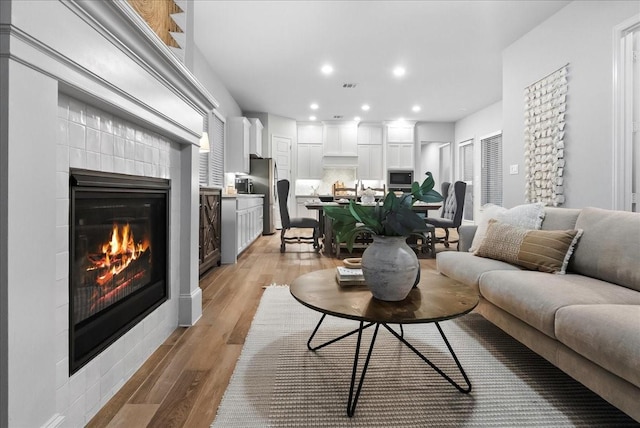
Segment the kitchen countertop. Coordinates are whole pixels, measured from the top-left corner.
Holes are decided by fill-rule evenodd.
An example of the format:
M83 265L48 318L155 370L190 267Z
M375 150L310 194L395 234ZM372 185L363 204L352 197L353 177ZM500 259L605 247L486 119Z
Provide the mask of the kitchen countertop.
M262 198L266 195L262 194L222 194L222 198Z

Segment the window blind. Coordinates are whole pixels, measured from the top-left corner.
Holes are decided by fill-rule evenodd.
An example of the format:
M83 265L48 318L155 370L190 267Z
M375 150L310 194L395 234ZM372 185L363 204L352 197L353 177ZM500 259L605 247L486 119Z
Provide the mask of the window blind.
M222 187L224 184L224 158L225 136L225 121L216 114L213 114L213 123L210 159L210 173L209 175L210 185L213 185Z
M461 179L462 181L469 182L473 181L473 144L469 143L470 144L460 145L460 151Z
M502 153L502 134L498 134L481 140L481 205L490 203L502 206L503 200L502 190L503 186Z

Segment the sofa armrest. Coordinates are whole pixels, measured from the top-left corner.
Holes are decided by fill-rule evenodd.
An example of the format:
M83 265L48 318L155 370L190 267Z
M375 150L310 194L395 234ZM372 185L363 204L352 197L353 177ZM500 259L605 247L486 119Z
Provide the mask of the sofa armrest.
M473 239L478 225L461 225L458 229L459 238L458 247L458 251L468 252L472 244Z

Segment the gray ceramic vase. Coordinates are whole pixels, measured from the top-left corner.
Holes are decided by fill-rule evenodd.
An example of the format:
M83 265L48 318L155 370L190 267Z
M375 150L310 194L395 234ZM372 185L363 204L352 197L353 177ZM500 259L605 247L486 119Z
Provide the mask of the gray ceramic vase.
M414 285L420 268L420 264L416 255L406 242L406 236L383 236L373 235L373 241L364 252L362 258L362 268L364 277L368 287L376 299L387 301L399 301L405 299Z

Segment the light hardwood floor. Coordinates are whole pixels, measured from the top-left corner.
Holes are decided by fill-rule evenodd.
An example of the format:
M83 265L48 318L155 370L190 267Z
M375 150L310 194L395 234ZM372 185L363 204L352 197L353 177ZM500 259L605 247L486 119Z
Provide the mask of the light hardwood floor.
M236 265L225 265L212 269L201 278L200 283L203 293L203 316L194 326L187 328L178 328L152 355L134 375L89 423L87 427L209 427L215 417L217 409L233 371L265 286L271 284L289 284L300 275L311 271L342 265L341 260L330 258L314 252L310 244L289 244L285 254L279 253L279 232L274 235L261 237L242 253ZM422 268L435 269L435 260L420 258Z

